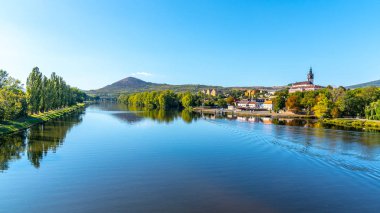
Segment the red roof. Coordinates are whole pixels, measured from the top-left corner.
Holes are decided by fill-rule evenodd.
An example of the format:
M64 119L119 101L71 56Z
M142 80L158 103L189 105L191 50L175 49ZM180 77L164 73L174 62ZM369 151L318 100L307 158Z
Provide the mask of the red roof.
M303 81L305 82L297 82L292 84L293 86L302 85L308 84L309 85L314 85L312 83L308 81Z

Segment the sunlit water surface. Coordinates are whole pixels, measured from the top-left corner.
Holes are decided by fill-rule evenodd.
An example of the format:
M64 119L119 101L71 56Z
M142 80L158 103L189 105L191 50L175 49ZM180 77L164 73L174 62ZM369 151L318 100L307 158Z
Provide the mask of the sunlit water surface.
M258 122L254 119L215 119L196 116L188 112L167 112L163 111L145 112L128 111L122 106L110 104L91 105L83 112L70 115L63 118L34 127L22 133L0 138L0 212L160 212L164 213L185 212L380 212L380 133L373 133L293 126L273 125L265 121Z

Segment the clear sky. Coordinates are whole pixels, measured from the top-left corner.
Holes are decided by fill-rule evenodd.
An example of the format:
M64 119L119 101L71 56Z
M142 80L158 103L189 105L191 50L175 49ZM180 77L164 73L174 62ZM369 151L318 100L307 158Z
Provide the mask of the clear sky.
M134 76L151 82L177 84L193 83L228 86L281 85L304 80L310 65L315 70L315 83L323 85L348 85L380 79L380 0L280 0L216 1L206 0L162 0L98 1L86 0L38 1L0 0L0 68L6 70L13 76L25 82L28 74L35 65L46 75L55 72L63 77L70 85L85 89L93 89L101 87L128 76Z

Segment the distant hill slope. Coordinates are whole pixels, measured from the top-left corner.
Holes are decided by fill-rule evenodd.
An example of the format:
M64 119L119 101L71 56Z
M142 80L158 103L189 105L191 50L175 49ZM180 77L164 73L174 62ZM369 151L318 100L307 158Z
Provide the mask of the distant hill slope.
M148 82L132 77L128 77L111 84L99 89L86 91L90 95L95 95L100 96L105 98L110 97L116 97L120 94L125 93L132 93L148 91L156 90L160 91L165 90L171 90L175 92L184 92L188 91L194 93L198 92L204 89L216 89L223 92L232 89L273 89L277 90L285 87L264 87L260 86L250 87L227 87L207 85L191 84L178 85L162 84Z
M147 91L158 90L172 90L176 92L190 91L191 92L197 92L200 90L208 88L213 88L222 89L223 87L214 86L200 85L193 84L179 85L160 84L148 82L132 77L128 77L126 78L111 84L99 89L87 91L88 94L91 94L103 96L116 96L121 93L131 93Z
M361 88L365 87L374 86L380 87L380 80L376 80L376 81L367 82L367 83L358 84L346 87L352 89L357 88Z
M111 92L126 91L133 90L148 89L151 87L157 86L160 84L155 84L150 82L146 82L142 80L132 77L128 77L111 84L97 90L95 91L100 92Z

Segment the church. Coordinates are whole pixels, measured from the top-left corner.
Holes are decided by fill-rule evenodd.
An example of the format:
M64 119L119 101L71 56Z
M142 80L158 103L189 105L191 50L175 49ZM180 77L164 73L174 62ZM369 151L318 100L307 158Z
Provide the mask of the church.
M289 93L293 93L299 91L299 92L308 91L314 91L323 88L322 86L316 85L314 83L314 74L311 67L310 68L309 72L307 76L307 81L293 83L289 90Z

